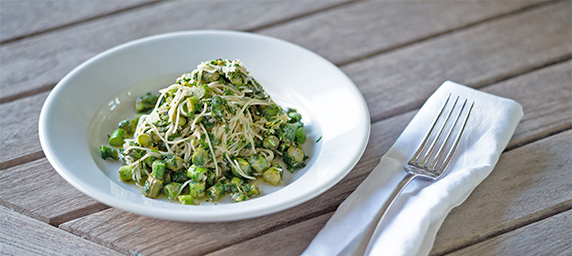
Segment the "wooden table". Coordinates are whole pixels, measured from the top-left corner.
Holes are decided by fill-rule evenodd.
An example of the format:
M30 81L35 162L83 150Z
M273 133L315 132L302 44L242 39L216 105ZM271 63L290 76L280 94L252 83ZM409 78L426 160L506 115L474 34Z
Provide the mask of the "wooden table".
M523 106L525 115L494 171L465 202L450 213L438 233L431 255L572 255L572 77L572 10L570 1L396 1L240 1L236 2L210 1L179 2L171 1L2 1L0 9L0 255L50 254L55 255L296 255L302 252L344 199L364 180L429 95L445 80L452 80L491 93L516 100ZM160 33L195 29L222 29L246 31L281 38L308 48L335 63L355 82L367 101L372 121L371 137L365 153L355 168L337 185L311 201L276 214L243 221L219 223L181 223L147 218L106 206L77 191L60 177L44 157L38 138L38 117L43 103L53 86L75 66L104 50L131 40Z

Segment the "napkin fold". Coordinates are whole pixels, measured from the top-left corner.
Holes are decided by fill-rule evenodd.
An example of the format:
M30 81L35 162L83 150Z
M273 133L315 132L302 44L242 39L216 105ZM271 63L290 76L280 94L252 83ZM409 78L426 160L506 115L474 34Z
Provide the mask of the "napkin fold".
M485 93L453 82L447 81L430 97L399 137L395 143L381 159L380 163L347 199L340 205L335 213L302 254L306 256L330 255L427 255L431 250L437 231L452 208L460 205L481 182L490 174L513 134L516 127L523 115L522 107L515 101ZM434 182L415 179L403 190L382 220L380 209L387 200L389 195L405 175L403 168L425 135L443 103L449 94L453 97L460 96L460 101L467 99L475 103L465 131L451 163L441 178Z

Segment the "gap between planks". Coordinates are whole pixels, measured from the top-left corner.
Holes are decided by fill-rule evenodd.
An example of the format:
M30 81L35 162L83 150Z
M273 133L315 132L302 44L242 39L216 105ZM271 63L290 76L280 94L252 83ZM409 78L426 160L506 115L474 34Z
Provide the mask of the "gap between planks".
M549 5L556 4L562 1L545 1L527 6L511 11L464 25L460 27L450 29L443 31L418 39L397 45L361 56L355 57L343 62L333 63L340 68L349 64L367 59L393 51L401 48L420 43L436 38L437 38L486 23L520 14ZM365 2L362 0L354 0L356 1L341 2L341 3L287 18L267 24L252 28L243 30L247 32L255 32L306 17L314 15L321 12L342 7L360 2ZM0 104L16 100L21 98L30 96L53 89L56 84L51 84L5 97L0 97ZM84 22L97 19L97 18L83 20L84 21L59 27L60 29L80 24ZM136 9L137 8L131 8L126 10L112 13L107 15L99 16L100 18ZM375 122L392 116L385 116L371 121ZM159 0L159 2L154 2L146 4L147 5L165 2L165 0ZM38 33L37 35L42 34L47 31L43 31L42 33ZM401 112L406 112L409 110L405 110ZM0 46L4 44L0 42Z
M559 1L547 1L545 2L541 2L502 14L484 19L455 28L447 30L408 42L400 44L384 49L379 50L374 52L352 58L343 62L335 63L338 66L343 66L359 61L366 59L402 48L426 41L435 38L443 36L476 26L485 23L493 21L507 17L516 15L535 9L545 6L557 3Z

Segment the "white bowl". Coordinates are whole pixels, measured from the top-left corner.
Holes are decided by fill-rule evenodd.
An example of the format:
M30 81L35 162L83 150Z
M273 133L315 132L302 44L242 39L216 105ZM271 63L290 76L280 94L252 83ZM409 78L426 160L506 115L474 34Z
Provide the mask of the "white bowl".
M224 31L188 31L153 36L133 41L108 50L86 61L63 78L51 92L44 105L40 116L39 131L41 144L47 158L61 176L80 191L105 204L134 213L162 219L199 222L236 220L255 217L277 212L302 203L315 197L339 182L355 165L363 153L369 137L370 121L368 110L363 97L349 78L335 66L323 58L294 44L270 37L247 33ZM163 199L150 199L143 196L139 188L119 180L117 172L120 162L101 160L98 147L107 144L107 134L117 128L117 123L124 118L132 118L135 112L133 103L138 96L150 91L155 92L173 83L180 74L192 71L200 62L217 58L239 59L280 106L297 108L302 115L309 137L304 147L310 158L306 167L284 177L284 185L276 187L262 186L263 195L244 202L191 205L183 205Z

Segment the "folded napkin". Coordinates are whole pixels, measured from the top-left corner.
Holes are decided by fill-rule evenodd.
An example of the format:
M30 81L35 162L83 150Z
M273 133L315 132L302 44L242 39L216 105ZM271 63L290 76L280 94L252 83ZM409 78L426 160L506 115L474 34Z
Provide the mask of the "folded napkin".
M311 256L328 255L427 255L430 251L439 228L451 209L461 204L469 195L491 172L506 146L523 114L522 107L515 101L481 92L453 82L447 81L430 97L386 154L381 159L379 164L356 190L340 205L335 213L314 239L302 255ZM403 168L421 141L449 93L453 97L460 96L460 102L465 99L475 102L467 127L450 165L440 179L434 182L415 179L403 190L382 220L380 210L392 191L405 175Z

